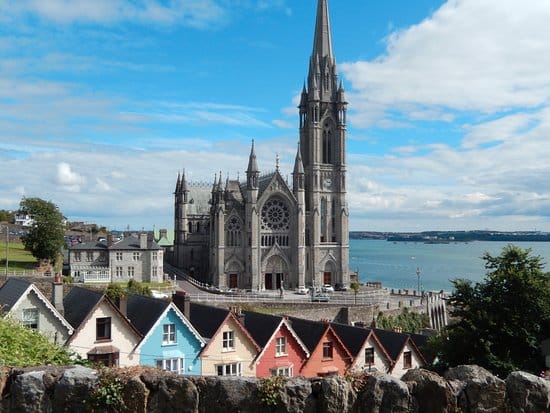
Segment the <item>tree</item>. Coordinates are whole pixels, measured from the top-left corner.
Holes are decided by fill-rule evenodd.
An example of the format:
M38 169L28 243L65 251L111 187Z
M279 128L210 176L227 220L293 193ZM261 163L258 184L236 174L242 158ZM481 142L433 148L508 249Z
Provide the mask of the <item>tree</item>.
M357 295L360 289L360 284L356 281L354 281L350 283L350 290L351 288L354 292L354 304L357 304Z
M486 280L475 284L468 280L458 279L453 281L454 291L449 301L451 316L457 318L457 322L448 326L432 345L440 361L441 367L453 366L461 364L477 364L503 376L514 370L521 370L538 373L544 364L540 352L540 343L550 335L550 275L544 272L541 256L531 256L531 250L509 245L497 257L485 252L483 257L487 271Z
M32 227L27 234L22 237L22 241L26 249L31 252L34 257L40 260L46 260L49 264L55 261L59 255L64 244L64 217L56 205L51 202L43 200L39 198L23 198L20 204L20 211L31 216L34 222Z
M14 221L15 215L13 212L5 210L0 210L0 222L6 222L11 223Z

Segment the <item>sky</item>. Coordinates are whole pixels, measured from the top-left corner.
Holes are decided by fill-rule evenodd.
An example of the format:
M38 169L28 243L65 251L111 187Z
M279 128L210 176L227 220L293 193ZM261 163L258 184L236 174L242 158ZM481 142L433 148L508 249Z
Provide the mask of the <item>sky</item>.
M283 175L290 177L298 140L298 97L307 74L315 24L316 0L0 0L0 209L16 210L22 197L38 197L55 203L69 220L98 223L112 229L173 228L173 193L178 173L184 170L189 181L212 183L218 171L232 179L244 178L251 142L254 138L260 171L273 171L279 155ZM472 229L550 231L550 0L330 0L330 9L334 52L348 98L348 200L351 230L374 231L468 230Z

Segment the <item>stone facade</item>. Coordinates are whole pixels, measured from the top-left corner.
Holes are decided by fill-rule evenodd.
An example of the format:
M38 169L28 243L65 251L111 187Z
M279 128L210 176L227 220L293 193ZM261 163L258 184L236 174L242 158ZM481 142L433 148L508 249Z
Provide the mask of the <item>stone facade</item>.
M118 242L112 242L110 238L106 241L81 243L71 246L69 250L69 262L70 274L77 282L93 283L126 282L132 279L141 282L164 282L163 259L163 250L153 241L149 240L147 234L143 233L139 237L129 236Z
M260 175L253 142L251 148L245 182L227 179L223 184L221 172L211 186L187 183L185 174L178 176L175 192L175 242L172 262L175 266L188 271L195 277L223 289L236 288L255 291L284 289L327 284L349 284L349 256L348 211L346 199L346 120L347 104L342 83L339 84L332 44L327 0L319 0L313 50L311 57L307 84L303 88L299 110L299 143L292 176L292 186L281 176L277 159L275 173Z
M550 382L530 374L521 372L512 372L504 382L477 367L459 366L450 379L422 369L412 370L401 379L378 373L347 380L338 376L311 380L300 378L282 381L280 385L266 386L261 380L249 378L185 377L146 368L123 369L116 372L122 385L120 393L124 406L113 406L113 400L100 395L109 383L101 377L101 372L79 366L73 367L46 367L10 370L0 367L0 412L12 413L127 411L145 413L189 412L194 413L226 412L255 413L261 411L283 413L414 413L422 412L439 413L473 412L534 413L548 412L550 408ZM479 369L480 375L470 373Z

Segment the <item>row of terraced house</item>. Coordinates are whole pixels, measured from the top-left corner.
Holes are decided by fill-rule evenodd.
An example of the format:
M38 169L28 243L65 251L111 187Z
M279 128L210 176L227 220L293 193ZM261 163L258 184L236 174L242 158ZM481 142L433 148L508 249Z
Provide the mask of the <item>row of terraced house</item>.
M312 321L291 317L263 314L236 308L226 309L190 302L183 292L174 294L172 300L133 295L112 302L102 291L64 284L58 278L51 286L51 300L36 285L22 279L10 278L0 289L0 306L5 316L15 318L86 359L110 366L155 366L161 369L189 375L245 376L249 377L290 376L316 377L335 374L342 375L349 371L380 371L399 377L409 369L425 366L429 362L422 350L426 342L425 336L319 321Z

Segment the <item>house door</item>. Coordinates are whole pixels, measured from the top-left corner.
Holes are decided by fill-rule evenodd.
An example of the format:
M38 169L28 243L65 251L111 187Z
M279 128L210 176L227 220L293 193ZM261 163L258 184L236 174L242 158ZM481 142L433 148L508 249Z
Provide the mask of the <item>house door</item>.
M265 276L265 289L267 290L271 290L273 289L272 274L273 273L266 273Z
M323 283L331 285L332 283L332 272L329 272L325 271L323 275Z
M283 273L277 273L276 276L276 289L281 289L282 285L283 285L284 277Z
M229 276L229 288L238 288L238 274L234 273L230 273Z

